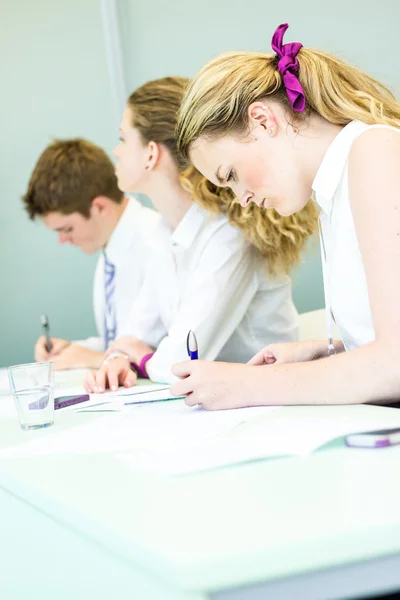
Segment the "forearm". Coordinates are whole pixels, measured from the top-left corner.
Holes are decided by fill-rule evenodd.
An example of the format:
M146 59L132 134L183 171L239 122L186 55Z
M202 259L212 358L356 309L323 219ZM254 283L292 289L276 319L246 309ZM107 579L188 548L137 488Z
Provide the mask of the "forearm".
M86 368L97 369L102 365L104 357L104 353L85 348L85 354L82 358L78 358L82 363L82 367ZM78 344L75 346L79 346Z
M78 369L83 368L94 369L98 369L101 365L103 361L103 353L87 349L77 344L69 344L63 351L51 358L51 359L54 364L54 368L58 370L69 369Z
M250 366L257 388L255 403L259 405L270 404L292 405L297 404L308 405L353 404L400 399L400 372L397 364L400 351L399 344L393 343L374 342L349 352L345 352L320 360L301 363L281 364L258 367Z

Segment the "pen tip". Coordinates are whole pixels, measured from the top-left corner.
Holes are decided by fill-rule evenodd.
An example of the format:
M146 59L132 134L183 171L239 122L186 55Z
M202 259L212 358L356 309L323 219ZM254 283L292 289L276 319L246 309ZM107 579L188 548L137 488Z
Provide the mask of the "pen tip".
M198 350L197 340L195 335L194 331L190 330L188 334L187 342L188 350L194 352Z

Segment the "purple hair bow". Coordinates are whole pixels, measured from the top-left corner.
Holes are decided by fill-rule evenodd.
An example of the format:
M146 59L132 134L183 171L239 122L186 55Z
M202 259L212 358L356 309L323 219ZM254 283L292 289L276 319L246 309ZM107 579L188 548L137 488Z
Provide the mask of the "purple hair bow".
M283 44L283 37L289 26L287 23L278 26L273 36L271 44L272 48L279 58L278 65L278 69L282 76L284 85L286 90L289 101L293 108L297 112L303 112L306 105L305 94L297 75L299 70L299 63L297 58L297 54L302 47L302 44L297 42Z

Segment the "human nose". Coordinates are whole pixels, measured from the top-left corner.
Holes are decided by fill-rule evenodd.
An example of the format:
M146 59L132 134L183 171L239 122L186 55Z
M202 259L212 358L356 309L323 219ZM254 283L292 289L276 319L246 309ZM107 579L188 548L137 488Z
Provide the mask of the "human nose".
M65 244L68 240L68 236L67 234L63 232L59 232L58 235L59 243L61 244Z

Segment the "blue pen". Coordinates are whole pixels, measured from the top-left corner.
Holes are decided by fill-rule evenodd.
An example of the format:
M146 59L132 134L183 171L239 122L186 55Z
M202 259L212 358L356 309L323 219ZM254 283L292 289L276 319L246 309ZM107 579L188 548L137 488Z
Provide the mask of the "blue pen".
M190 330L187 337L187 349L188 355L191 360L195 360L198 359L198 346L196 337L193 331L191 330Z

